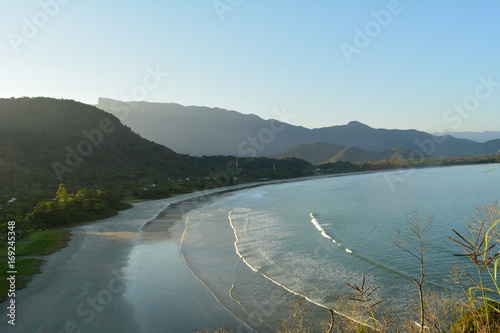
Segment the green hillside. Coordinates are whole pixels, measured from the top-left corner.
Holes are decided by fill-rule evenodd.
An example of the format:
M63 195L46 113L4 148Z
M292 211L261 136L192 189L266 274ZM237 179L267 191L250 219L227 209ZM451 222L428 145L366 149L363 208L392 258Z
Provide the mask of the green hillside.
M316 143L304 144L280 154L280 156L293 156L307 161L313 164L319 164L324 163L334 156L341 152L346 147L341 145L336 145L325 142L318 142Z
M302 159L314 165L318 165L326 163L345 162L360 162L379 161L399 159L408 159L411 154L410 151L400 148L395 148L381 152L371 151L365 150L355 146L348 146L336 145L325 142L318 142L316 143L304 144L280 154L280 156L291 156Z
M408 159L412 152L403 149L397 148L392 149L382 152L377 152L367 151L355 146L350 146L345 148L337 154L331 157L326 163L332 163L340 161L347 162L356 162L379 161L386 161L398 159Z
M13 195L17 195L45 190L48 185L53 187L62 182L75 187L131 180L158 172L165 176L175 177L196 172L190 165L188 157L177 154L165 147L145 140L120 123L117 118L94 107L73 101L42 98L0 99L0 157L2 161L0 175L3 190Z
M202 179L212 177L223 171L234 176L252 178L286 177L292 175L299 175L310 166L307 162L294 159L283 159L279 160L266 158L240 159L235 167L235 156L194 157L179 154L166 147L143 138L121 123L117 117L95 107L71 100L60 100L48 98L13 98L0 100L0 202L19 196L42 196L53 195L60 183L64 183L72 192L82 188L97 188L109 185L120 187L156 183L169 180L175 182L181 179L191 178ZM204 185L194 184L195 188Z

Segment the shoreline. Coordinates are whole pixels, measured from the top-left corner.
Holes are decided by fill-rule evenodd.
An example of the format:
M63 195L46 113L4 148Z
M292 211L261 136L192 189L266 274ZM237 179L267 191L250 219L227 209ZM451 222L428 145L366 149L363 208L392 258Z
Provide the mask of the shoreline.
M103 303L110 312L119 309L124 313L112 321L125 331L134 327L130 305L122 298L126 283L121 273L127 262L127 257L134 245L134 239L145 222L155 217L155 213L164 209L169 203L163 200L143 204L121 212L113 217L79 226L68 227L73 233L68 246L46 257L40 273L35 275L25 288L17 291L14 299L16 306L16 326L8 325L6 321L6 302L2 303L0 325L1 332L38 331L47 332L86 331L91 330L103 320Z
M324 175L241 184L195 192L158 200L151 200L134 203L132 208L121 211L116 215L109 218L66 227L74 233L68 246L48 256L39 273L35 275L25 288L16 292L16 329L6 323L6 303L1 303L0 314L0 330L7 332L17 332L20 328L28 331L37 328L50 332L71 331L81 328L84 333L87 328L94 332L99 332L102 319L99 304L95 306L93 302L101 295L101 300L107 302L102 295L112 295L110 305L106 304L106 311L120 312L113 322L121 321L120 326L128 332L143 332L134 319L134 297L127 297L123 291L114 294L110 288L106 288L106 283L114 285L119 281L125 290L132 282L126 278L134 274L133 270L125 275L124 271L130 266L129 257L142 241L144 235L155 229L164 235L164 240L169 239L168 235L186 213L193 209L198 208L210 203L218 196L241 190L270 185L352 175L365 173L356 172L331 175ZM168 208L175 205L179 207L177 215L166 221L159 221L171 212ZM181 257L182 262L206 293L212 295L192 272ZM57 318L53 318L53 309L64 309ZM213 298L216 307L223 307L217 300ZM180 239L170 242L180 246ZM224 323L220 321L214 323L213 327ZM191 203L189 209L185 202ZM209 327L193 327L203 329Z
M35 275L25 288L16 292L16 327L7 324L6 303L1 303L0 314L0 331L5 332L34 331L53 332L102 332L112 329L130 333L147 331L148 322L140 319L146 318L144 308L140 305L147 305L145 296L142 292L143 283L154 279L155 266L161 266L174 283L163 290L149 290L151 297L165 296L171 293L175 296L162 301L170 307L161 309L180 321L183 309L185 318L190 321L194 312L200 318L192 324L201 323L193 328L206 329L224 325L230 313L226 312L210 292L192 273L179 250L179 238L184 229L184 224L178 223L187 212L216 200L218 196L241 190L268 185L353 175L365 172L315 176L236 185L186 194L164 199L134 203L134 207L120 212L113 217L66 228L73 231L73 235L67 247L49 255L39 274ZM183 284L188 279L195 280L198 287L191 285L189 302L174 288L186 288ZM159 263L149 260L150 249L160 253ZM204 305L200 304L201 299L213 305L213 312L207 312ZM169 215L169 208L178 208L177 213ZM177 268L180 273L168 271L169 266ZM378 170L372 172L394 172L399 170ZM184 302L181 309L177 309L179 301ZM180 258L185 271L178 263ZM148 270L144 269L144 265L149 265ZM161 281L167 286L169 281ZM192 207L183 204L187 201Z
M125 295L133 305L136 318L140 328L139 332L169 331L176 332L192 332L196 329L206 329L221 326L226 326L234 329L240 325L240 321L230 314L217 300L210 291L197 278L186 264L184 256L181 250L181 240L185 226L181 218L190 211L204 206L194 197L177 202L172 203L155 218L144 225L129 256L129 263L124 272L128 282L128 289ZM210 200L216 199L219 193L210 194ZM143 260L147 252L149 260Z
M134 302L127 294L131 281L130 275L126 270L130 266L130 257L134 250L147 240L146 235L163 234L154 242L163 241L173 246L175 251L180 251L180 236L183 231L183 224L177 223L189 211L209 203L217 196L242 189L271 184L270 182L231 186L186 194L159 200L151 200L135 203L132 208L121 211L113 217L64 228L72 231L72 236L66 247L48 256L39 273L34 276L25 288L16 291L15 299L16 309L16 326L7 323L7 302L0 303L0 328L2 332L36 331L47 332L94 332L106 332L110 326L115 330L126 332L145 332L137 323L134 314ZM202 290L194 288L198 296L209 292L196 278L196 282ZM194 280L195 278L181 256L181 262ZM223 309L223 313L218 313L215 318L231 316ZM212 321L205 314L200 323ZM169 208L179 208L174 216ZM220 306L210 293L215 306ZM110 322L107 313L114 313ZM174 235L177 231L179 238L165 236ZM213 327L224 323L215 321ZM202 313L203 309L199 308L195 311ZM173 230L176 226L180 226L180 230ZM206 329L204 325L195 328Z

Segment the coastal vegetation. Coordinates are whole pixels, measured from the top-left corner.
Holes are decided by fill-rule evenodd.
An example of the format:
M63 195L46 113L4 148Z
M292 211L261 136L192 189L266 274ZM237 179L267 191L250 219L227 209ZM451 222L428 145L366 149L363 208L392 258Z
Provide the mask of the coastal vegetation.
M333 173L356 172L361 172L387 170L401 170L415 168L468 165L489 164L500 162L500 157L497 153L496 155L484 155L464 156L452 157L430 158L397 158L388 160L365 162L353 162L339 161L332 163L321 164L317 166L317 173Z
M34 274L38 273L40 267L44 261L43 256L50 254L57 250L66 246L72 232L66 229L59 229L58 227L105 218L116 214L117 210L132 207L121 202L122 196L112 188L107 188L99 191L83 189L74 194L69 193L64 185L60 184L54 199L39 202L34 206L27 200L15 200L3 206L0 210L0 265L2 269L0 273L0 302L8 295L9 289L8 272L12 270L8 268L10 262L15 262L16 280L16 290L23 288Z
M378 161L350 162L339 160L318 165L314 165L296 157L240 157L224 155L198 157L179 154L164 146L145 139L123 124L121 119L96 107L70 100L39 98L22 98L0 99L0 185L0 206L13 198L22 199L32 205L52 197L60 183L64 183L69 191L76 192L82 189L97 190L112 186L126 197L156 198L173 194L245 182L308 176L316 174L329 174L366 171L499 162L498 155L485 155L431 158L416 150L413 154L396 149L388 160ZM231 142L236 147L238 143Z
M43 257L52 253L57 250L66 246L71 236L71 231L63 229L49 229L45 230L38 230L26 236L20 241L15 243L16 255L16 290L24 288L34 274L38 273L43 262ZM5 242L1 242L2 246L0 249L0 302L4 301L9 291L8 270L8 249Z
M429 158L416 154L392 155L389 160L365 162L351 162L338 160L316 165L295 157L270 158L266 157L207 156L197 157L179 154L166 147L143 138L121 123L119 118L94 107L73 101L42 98L23 98L19 99L0 99L0 185L0 267L0 302L9 288L5 276L7 269L9 223L15 220L17 284L19 290L39 268L43 261L41 257L65 246L70 237L70 231L59 228L113 216L120 210L132 207L124 199L157 199L185 193L245 183L319 175L457 165L496 163L500 162L499 155L487 155ZM356 321L326 312L324 321L318 322L308 316L307 304L299 300L293 305L290 317L278 319L277 332L368 332L373 331L418 332L495 332L500 322L498 267L498 248L500 242L499 205L492 205L483 210L478 224L470 223L470 236L457 233L453 240L465 248L465 257L473 263L475 268L473 272L468 268L456 274L456 280L464 290L456 302L446 303L426 290L424 280L424 248L415 247L411 248L421 268L419 277L413 279L418 290L417 312L408 315L409 321L393 318L385 311L378 311L378 300L372 302L377 289L363 279L359 285L352 281L346 281L356 296L345 307ZM413 229L419 245L423 235L418 229ZM401 248L406 251L409 243L401 242Z

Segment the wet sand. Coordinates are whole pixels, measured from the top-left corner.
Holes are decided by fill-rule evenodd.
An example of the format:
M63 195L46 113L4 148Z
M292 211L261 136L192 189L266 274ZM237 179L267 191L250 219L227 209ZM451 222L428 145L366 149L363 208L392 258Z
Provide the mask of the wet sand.
M48 256L40 274L35 275L26 288L16 292L16 326L8 325L7 302L0 303L0 332L84 333L89 332L94 333L191 332L195 329L208 329L218 326L226 326L236 330L242 328L242 324L226 311L206 288L199 282L185 263L180 248L180 240L185 227L181 217L186 213L232 191L258 186L294 181L306 180L318 177L307 177L297 179L281 180L255 184L245 184L188 194L160 200L135 203L133 208L120 212L117 216L71 228L73 235L68 247Z
M240 323L222 308L208 291L192 274L185 264L180 249L180 238L184 229L184 223L177 223L186 212L211 200L213 194L205 194L200 197L198 193L160 200L137 203L131 209L121 212L114 217L72 228L73 235L68 247L48 256L40 274L35 275L27 287L16 292L16 326L8 325L7 302L0 304L0 332L43 332L51 333L70 332L74 333L93 332L191 332L197 328L210 328L221 325L235 328Z

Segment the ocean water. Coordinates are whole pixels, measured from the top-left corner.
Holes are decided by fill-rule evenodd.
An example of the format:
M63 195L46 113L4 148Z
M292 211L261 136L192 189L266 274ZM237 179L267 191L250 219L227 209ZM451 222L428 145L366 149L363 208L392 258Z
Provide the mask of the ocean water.
M254 330L260 332L272 331L277 319L287 312L290 304L286 301L296 295L318 306L318 314L322 307L337 309L339 302L352 293L345 282L360 283L364 275L370 286L378 286L377 297L384 299L384 306L402 310L418 294L409 276L418 277L418 261L394 245L399 233L404 240L409 238L408 221L417 216L421 220L432 219L429 243L429 258L425 261L426 279L428 285L438 291L450 286L447 269L465 260L452 255L461 251L447 236L453 236L452 229L466 233L466 221L473 221L476 207L493 203L500 199L500 169L489 171L497 165L480 165L380 172L317 179L257 187L231 194L186 215L181 247L186 264L222 306L242 323L236 330L242 332Z

